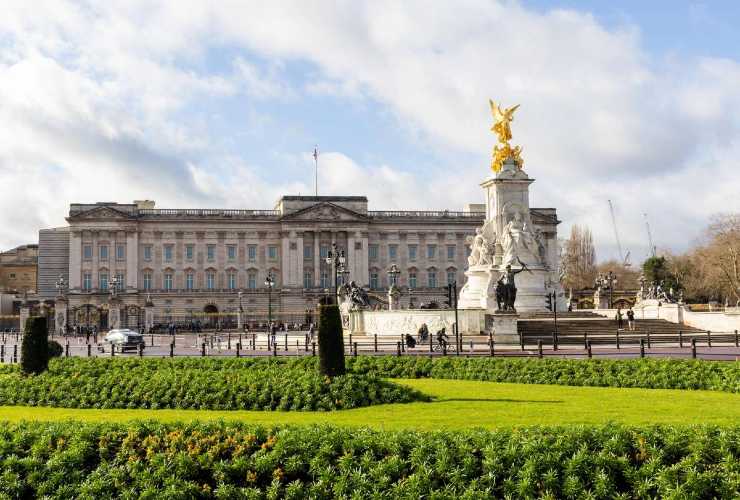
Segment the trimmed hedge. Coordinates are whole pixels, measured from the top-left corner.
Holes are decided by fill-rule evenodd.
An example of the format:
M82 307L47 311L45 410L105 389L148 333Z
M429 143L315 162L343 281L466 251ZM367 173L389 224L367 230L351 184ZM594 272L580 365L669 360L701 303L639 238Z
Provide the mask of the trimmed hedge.
M740 491L740 427L626 427L614 425L594 428L574 427L422 433L377 431L314 426L268 428L235 423L166 424L145 422L118 425L69 423L4 424L0 430L0 496L7 498L206 498L229 499L254 498L595 498L738 498Z
M64 358L51 360L48 371L36 376L24 377L15 365L0 368L0 405L52 406L74 408L167 408L233 410L337 410L378 404L410 402L429 399L415 390L383 380L374 375L350 374L329 379L299 363L293 364L267 359L255 360L239 359L229 360L191 358L182 360L126 358Z
M346 370L344 353L343 334L340 312L338 305L319 305L319 328L318 332L319 350L319 372L325 376L332 377L344 374Z
M47 369L49 357L47 322L45 317L32 317L27 320L21 346L21 369L24 374L38 374Z
M740 363L715 361L664 359L604 360L578 360L523 358L469 358L451 357L431 359L427 357L375 357L365 356L346 360L349 373L376 375L389 378L430 378L475 380L514 383L584 386L714 390L740 393Z

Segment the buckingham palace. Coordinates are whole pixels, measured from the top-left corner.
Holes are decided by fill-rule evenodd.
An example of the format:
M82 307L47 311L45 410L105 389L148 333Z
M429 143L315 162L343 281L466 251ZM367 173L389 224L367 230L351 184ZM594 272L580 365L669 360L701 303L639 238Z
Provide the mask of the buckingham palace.
M344 273L338 273L340 282L353 281L366 288L380 306L391 279L403 290L402 306L415 308L429 301L443 301L448 283L464 281L470 238L485 219L485 206L472 204L459 211L370 211L365 196L282 196L272 210L232 209L158 209L151 200L130 203L100 202L92 204L71 203L66 227L40 230L38 298L52 300L59 292L54 281L63 276L71 324L96 323L105 328L105 312L112 285L128 316L121 321L133 327L141 323L141 310L148 302L160 319L234 314L240 307L248 314L265 315L269 305L275 319L313 309L318 299L334 288L334 267L325 259L333 247L344 253ZM531 209L532 222L540 230L551 253L557 252L555 209ZM387 271L394 265L401 273L391 278Z

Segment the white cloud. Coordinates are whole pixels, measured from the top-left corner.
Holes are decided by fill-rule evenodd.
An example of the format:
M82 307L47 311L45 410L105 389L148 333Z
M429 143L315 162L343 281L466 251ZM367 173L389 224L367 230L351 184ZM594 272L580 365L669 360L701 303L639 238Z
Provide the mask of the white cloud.
M524 145L527 171L539 180L533 186L532 203L557 207L562 220L590 224L607 258L613 238L606 199L616 202L624 247L646 247L642 212L649 212L659 244L679 247L695 237L710 212L740 209L733 187L738 185L738 133L740 66L737 61L702 58L676 60L644 52L636 27L608 31L588 14L559 10L539 14L516 4L485 1L454 2L242 3L181 1L168 3L141 1L122 3L18 2L7 7L0 22L0 88L0 222L6 228L16 212L26 217L23 228L0 231L0 246L25 242L40 224L59 223L68 201L108 198L156 197L159 204L269 206L280 193L312 192L312 186L286 182L281 187L265 181L266 166L246 165L243 159L225 157L210 139L207 121L182 120L183 112L217 98L245 92L249 100L294 99L301 93L379 102L396 115L399 128L444 159L458 153L479 163L466 165L440 160L437 167L401 173L381 150L372 153L383 160L366 166L340 153L322 154L325 190L334 194L368 194L374 208L456 208L482 197L477 183L487 174L488 155L494 142L486 102L489 97L522 105L514 123L515 142ZM256 66L246 55L237 57L227 75L205 70L210 53L226 47L246 50L271 63ZM312 65L302 85L288 81L286 68L306 61ZM15 186L26 175L36 187L21 196Z

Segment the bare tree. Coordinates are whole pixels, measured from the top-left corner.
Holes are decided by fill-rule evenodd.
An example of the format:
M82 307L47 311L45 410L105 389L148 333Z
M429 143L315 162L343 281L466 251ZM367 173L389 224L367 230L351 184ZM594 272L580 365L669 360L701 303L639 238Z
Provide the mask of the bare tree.
M736 302L740 302L740 214L719 214L712 217L708 231L710 241L703 256L707 259L703 264L715 267L714 272L708 273L710 277L718 281L723 296L731 298Z
M578 225L574 225L571 229L570 237L564 242L562 258L562 264L564 271L563 286L566 288L581 289L593 286L594 280L596 276L596 257L592 234L588 227L582 227Z

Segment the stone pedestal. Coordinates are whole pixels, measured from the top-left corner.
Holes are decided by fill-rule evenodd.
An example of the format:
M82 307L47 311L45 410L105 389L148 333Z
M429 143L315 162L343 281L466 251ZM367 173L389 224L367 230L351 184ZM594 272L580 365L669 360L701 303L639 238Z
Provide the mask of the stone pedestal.
M109 300L108 309L108 326L109 330L117 329L121 329L121 320L122 316L121 312L122 304L120 300L121 299L113 298Z
M21 332L25 332L27 322L30 316L30 309L27 305L23 305L20 309L20 316L19 327Z
M60 296L55 299L55 329L59 335L64 335L66 328L68 324L68 304L67 300L62 296Z
M545 287L545 283L548 273L544 268L533 268L530 272L526 271L519 273L515 276L515 282L517 290L515 308L517 312L540 312L546 310L546 295L548 292Z
M239 332L243 331L243 323L244 317L243 312L244 311L240 310L237 313L237 328Z
M154 306L151 304L146 304L144 310L145 308L145 332L148 333L151 331L154 325Z
M393 284L389 289L388 294L388 298L389 310L392 311L400 309L400 301L401 293L399 289Z
M599 288L594 293L594 309L609 309L609 290L603 290Z
M494 311L497 307L495 295L496 282L501 274L491 265L485 266L471 266L465 273L467 280L460 293L458 304L459 309L482 309L488 311Z
M519 315L517 313L503 312L499 312L492 314L486 314L486 332L492 332L493 336L494 342L500 344L520 344L520 339L517 327L518 319Z

